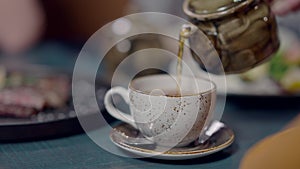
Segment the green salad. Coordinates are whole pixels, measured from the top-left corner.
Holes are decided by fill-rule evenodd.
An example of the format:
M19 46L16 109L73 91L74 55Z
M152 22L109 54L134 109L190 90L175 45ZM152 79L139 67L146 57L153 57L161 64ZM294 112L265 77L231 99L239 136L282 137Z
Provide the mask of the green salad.
M300 94L300 46L294 45L285 50L280 50L272 57L270 61L247 72L242 74L239 76L245 83L249 83L260 80L263 78L270 78L274 81L274 85L278 85L283 93L296 94Z

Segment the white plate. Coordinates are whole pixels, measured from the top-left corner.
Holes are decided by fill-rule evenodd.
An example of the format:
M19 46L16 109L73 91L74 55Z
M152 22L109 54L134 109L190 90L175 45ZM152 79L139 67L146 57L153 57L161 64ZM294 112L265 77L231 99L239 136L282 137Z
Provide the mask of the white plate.
M196 145L192 143L192 144L186 147L177 148L173 148L165 152L157 151L160 150L166 150L166 149L153 144L149 145L136 145L133 143L128 143L128 141L124 141L124 138L129 137L136 138L141 137L139 132L128 124L123 123L113 128L111 132L110 137L111 141L117 146L122 149L133 154L132 158L133 157L146 157L158 159L169 160L180 160L196 158L203 157L220 151L226 148L232 144L234 140L234 134L232 130L227 127L223 128L212 136L206 143Z

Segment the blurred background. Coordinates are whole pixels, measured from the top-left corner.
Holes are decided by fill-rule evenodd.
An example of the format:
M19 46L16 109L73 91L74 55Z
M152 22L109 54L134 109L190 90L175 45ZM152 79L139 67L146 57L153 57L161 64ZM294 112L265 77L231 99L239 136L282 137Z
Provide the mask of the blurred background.
M66 0L62 1L56 0L52 1L48 0L44 0L40 1L36 0L30 0L21 4L15 0L10 1L6 0L1 1L0 35L1 53L11 54L13 55L28 51L29 50L44 42L57 42L69 45L74 45L80 48L90 36L104 25L127 14L139 12L144 12L148 11L155 12L163 12L178 15L182 15L181 5L182 1L180 0L168 0L161 2L156 0L149 2L145 0L114 0L107 2L92 0L88 3L81 1L77 1Z
M72 71L77 56L80 50L89 37L104 25L116 19L126 15L138 12L162 12L175 15L183 18L187 18L183 13L182 6L183 0L153 0L149 1L145 0L118 0L104 1L92 0L88 3L78 0L29 0L25 2L16 0L2 0L0 6L0 45L1 65L19 65L26 65L23 63L38 64L44 64L65 69ZM299 13L295 12L285 16L277 18L281 40L281 47L280 52L275 56L282 55L288 55L295 58L292 64L291 64L279 65L281 73L270 71L270 65L258 69L242 75L228 77L232 83L228 85L229 91L237 93L247 91L253 92L250 86L257 86L257 81L261 81L269 86L271 80L264 80L270 76L272 81L276 80L276 84L273 88L269 88L265 91L266 85L260 85L263 91L267 93L276 93L284 91L298 92L300 77L296 75L300 72L297 65L295 69L294 63L298 65L300 54L299 48L300 44L299 39L300 30ZM107 54L104 65L100 68L104 76L109 80L116 66L129 54L144 48L165 48L176 54L178 46L177 42L166 37L151 35L131 37L126 43L120 43ZM156 63L167 65L171 60L166 60ZM276 64L284 62L273 61L272 64L278 67ZM291 65L294 70L287 69ZM295 78L297 82L289 82ZM155 62L149 56L149 61ZM189 57L184 58L189 60Z
M78 0L74 1L70 0L59 1L61 0L30 0L27 2L21 2L14 0L2 0L0 6L0 49L2 65L24 65L24 63L45 64L52 66L61 67L72 70L76 58L80 50L89 37L104 25L116 19L128 14L139 12L163 12L183 16L181 8L182 0L167 0L163 2L156 0L150 2L145 0L122 0L102 1L92 0L88 3ZM106 61L107 69L113 69L125 55L128 55L128 51L132 52L142 48L153 47L157 47L161 44L157 41L157 37L144 35L148 37L135 37L134 39L139 42L137 46L132 45L130 49L123 50L119 48L111 50L109 55L114 56L108 56Z

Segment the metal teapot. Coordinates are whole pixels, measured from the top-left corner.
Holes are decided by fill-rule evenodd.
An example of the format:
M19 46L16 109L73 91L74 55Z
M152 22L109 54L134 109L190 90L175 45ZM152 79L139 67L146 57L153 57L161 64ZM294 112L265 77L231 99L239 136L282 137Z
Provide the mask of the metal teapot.
M264 0L186 0L183 4L183 9L185 13L189 17L191 22L199 28L208 38L218 53L218 62L221 61L225 74L240 73L248 70L267 61L279 47L279 41L277 33L277 25L275 17L268 5ZM203 57L205 57L212 73L219 74L219 71L212 71L220 69L216 66L220 66L217 62L214 57L210 57L209 53ZM189 38L191 48L200 49L202 44L197 43L201 37L194 32ZM194 58L202 68L208 67L203 62L193 51L192 53Z

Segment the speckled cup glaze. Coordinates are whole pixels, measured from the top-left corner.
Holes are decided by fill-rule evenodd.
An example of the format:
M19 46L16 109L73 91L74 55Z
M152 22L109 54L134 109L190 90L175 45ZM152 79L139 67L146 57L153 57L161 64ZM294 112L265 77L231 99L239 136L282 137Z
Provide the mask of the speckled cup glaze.
M130 124L137 129L147 138L160 145L170 147L178 147L187 145L198 138L203 132L212 119L212 115L214 111L216 96L216 88L213 82L203 79L187 77L182 77L181 96L169 95L168 91L176 91L176 80L170 76L166 75L153 75L139 78L132 81L127 89L119 87L114 87L108 91L105 97L105 105L107 110L111 115L120 120ZM115 108L111 102L111 98L113 94L118 94L122 96L129 105L131 114L126 114Z

